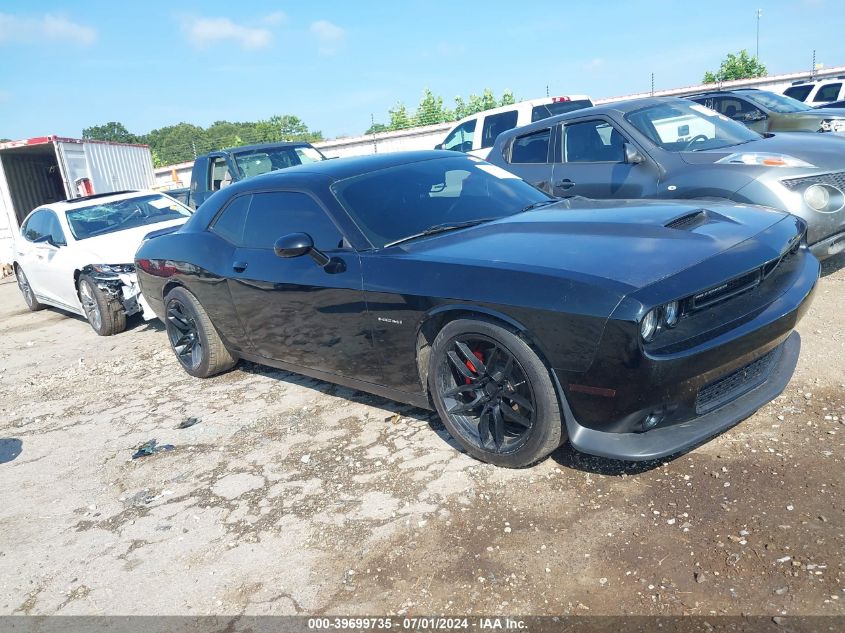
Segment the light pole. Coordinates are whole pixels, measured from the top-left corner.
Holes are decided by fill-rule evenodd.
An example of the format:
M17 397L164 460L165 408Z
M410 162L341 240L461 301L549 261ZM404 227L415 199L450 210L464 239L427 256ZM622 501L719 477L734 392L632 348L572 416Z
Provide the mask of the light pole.
M759 7L756 11L756 53L755 57L759 62L759 40L760 22L763 12Z

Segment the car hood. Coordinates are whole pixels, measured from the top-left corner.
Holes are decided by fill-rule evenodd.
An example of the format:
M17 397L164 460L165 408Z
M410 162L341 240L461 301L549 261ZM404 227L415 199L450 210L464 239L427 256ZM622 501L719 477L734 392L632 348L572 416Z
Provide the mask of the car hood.
M757 140L724 148L691 152L681 152L680 156L686 163L696 165L711 164L725 157L735 153L763 152L787 154L823 169L834 171L845 170L845 139L840 135L829 133L790 132L792 133L779 133ZM758 167L762 171L777 170L786 174L797 168L771 167ZM738 165L738 168L756 168L752 166Z
M165 221L101 235L82 240L77 243L78 247L85 252L91 264L124 264L133 262L135 253L143 242L145 236L154 231L184 224L187 218Z
M409 255L422 259L519 270L563 277L572 274L603 278L627 286L627 291L644 287L724 252L757 235L786 218L788 214L758 207L707 202L701 203L630 200L602 201L574 198L529 212L521 213L468 229L442 234L403 244L401 248ZM774 244L759 255L765 258L752 265L758 265L778 256L783 244ZM675 228L665 226L688 216L690 221Z

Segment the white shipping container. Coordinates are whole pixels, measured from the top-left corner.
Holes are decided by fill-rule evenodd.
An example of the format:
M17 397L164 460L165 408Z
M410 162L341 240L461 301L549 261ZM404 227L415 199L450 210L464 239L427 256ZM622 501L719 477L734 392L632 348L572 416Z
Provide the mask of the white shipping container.
M13 262L14 242L18 237L20 223L35 208L43 204L82 196L84 192L82 182L86 179L94 193L108 193L116 191L153 188L154 178L151 154L148 146L105 142L47 136L0 144L0 265Z

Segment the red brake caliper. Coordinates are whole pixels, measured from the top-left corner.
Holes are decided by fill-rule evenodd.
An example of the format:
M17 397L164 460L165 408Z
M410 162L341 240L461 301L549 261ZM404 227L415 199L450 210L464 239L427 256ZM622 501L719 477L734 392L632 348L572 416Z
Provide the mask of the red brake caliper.
M471 361L467 360L465 363L467 367L471 371L476 374L478 373L477 369ZM480 351L477 350L472 352L483 364L484 358ZM469 378L465 378L465 384L470 384L471 380Z

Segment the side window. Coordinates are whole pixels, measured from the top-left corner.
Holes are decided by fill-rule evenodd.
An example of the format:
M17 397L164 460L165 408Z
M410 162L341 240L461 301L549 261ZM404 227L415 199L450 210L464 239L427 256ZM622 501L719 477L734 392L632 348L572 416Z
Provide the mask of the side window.
M793 86L788 88L784 91L784 95L791 97L800 101L804 101L809 95L813 88L812 83L808 85L803 85Z
M211 157L209 164L209 175L208 190L213 191L217 191L226 185L231 183L232 179L227 166L225 157L221 156Z
M813 99L813 102L824 102L837 101L839 93L843 83L831 83L820 87Z
M33 242L42 237L46 234L46 228L47 210L38 210L30 216L21 229L21 233L26 240Z
M458 126L448 135L443 144L443 148L447 150L457 151L465 153L472 150L475 129L477 120L473 119Z
M296 192L269 192L253 194L247 215L243 238L243 246L248 248L271 249L277 239L289 233L300 232L308 233L312 238L316 247L323 250L334 250L341 246L342 235L322 208L307 194Z
M563 129L563 162L624 162L624 148L625 138L607 122L599 120L567 124Z
M547 163L551 134L551 128L546 128L526 135L520 136L514 139L511 149L510 163Z
M742 99L731 96L717 97L713 99L713 109L731 119L742 122L753 120L763 115L762 111L752 104Z
M45 234L49 234L54 244L63 246L67 244L65 236L58 219L54 212L50 211L45 211Z
M235 245L241 245L243 241L243 236L245 221L252 197L251 195L242 195L234 198L224 209L218 216L211 226L210 230L229 242Z
M516 110L512 110L498 114L485 116L482 131L481 147L484 148L492 147L497 136L503 132L517 127L517 118L518 114Z

